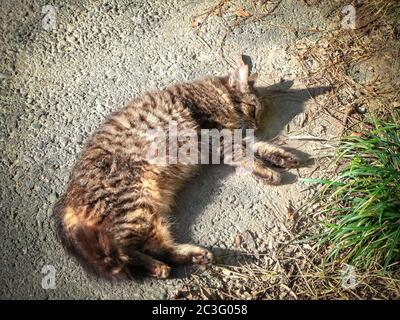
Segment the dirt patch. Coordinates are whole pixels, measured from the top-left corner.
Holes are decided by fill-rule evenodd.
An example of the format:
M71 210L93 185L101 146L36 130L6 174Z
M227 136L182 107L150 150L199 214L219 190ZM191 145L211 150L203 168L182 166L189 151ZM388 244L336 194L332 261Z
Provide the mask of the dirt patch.
M147 90L161 88L178 81L190 80L212 74L221 75L230 69L227 60L241 52L251 57L253 70L261 75L259 85L267 107L266 129L261 135L287 147L299 150L304 158L323 158L323 152L331 148L329 141L340 133L342 127L327 114L315 112L324 104L325 83L306 84L302 67L289 50L301 39L318 39L321 35L309 29L330 29L332 22L329 17L333 7L320 3L312 7L301 1L283 0L267 20L262 19L230 29L232 17L210 16L199 32L193 25L192 17L205 11L210 5L209 1L123 1L104 0L94 3L90 1L1 1L0 11L3 21L1 28L0 102L1 198L1 228L0 297L5 298L92 298L150 299L171 297L176 289L183 286L190 268L176 271L175 278L165 281L154 281L109 283L87 276L80 266L67 256L55 236L51 209L66 184L70 170L85 140L106 115ZM281 244L291 239L298 229L293 229L294 219L298 227L307 224L306 218L296 218L292 208L300 208L313 193L312 188L297 178L314 176L319 162L306 162L308 166L286 173L283 186L273 187L265 186L249 176L237 175L224 166L207 168L178 195L176 209L176 230L178 239L213 248L221 264L238 266L246 255L257 257L275 272L270 274L280 277L296 264L274 266ZM54 266L56 278L54 290L43 288L44 266ZM41 12L47 4L55 9L55 26L50 29L44 19L49 11ZM219 281L213 270L196 270L208 282ZM282 297L292 297L290 290L282 288ZM246 18L247 7L243 4L240 18ZM304 253L293 250L293 254L298 258ZM225 56L221 56L221 39Z

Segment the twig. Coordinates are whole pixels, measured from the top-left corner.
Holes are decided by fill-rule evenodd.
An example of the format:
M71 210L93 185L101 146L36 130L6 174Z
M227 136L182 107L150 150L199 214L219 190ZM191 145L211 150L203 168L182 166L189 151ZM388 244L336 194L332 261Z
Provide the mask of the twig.
M328 139L316 137L311 135L304 135L300 136L286 136L284 137L290 140L299 140L316 141L328 141Z

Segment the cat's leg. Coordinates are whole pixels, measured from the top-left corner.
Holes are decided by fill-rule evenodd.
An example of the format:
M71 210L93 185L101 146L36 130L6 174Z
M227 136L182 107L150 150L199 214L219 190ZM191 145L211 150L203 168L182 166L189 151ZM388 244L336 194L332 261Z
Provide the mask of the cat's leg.
M252 149L248 151L247 142L244 138L242 142L242 149L241 154L246 156L237 158L233 157L229 157L229 161L227 163L224 159L225 155L222 145L221 159L224 163L235 167L239 167L249 172L265 183L273 185L278 185L281 181L281 177L279 173L269 167L268 164L272 163L279 166L288 168L295 164L297 159L296 157L283 149L275 146L271 144L256 140L253 145ZM252 154L248 154L250 151Z
M159 247L158 253L161 253L160 259L172 265L180 265L189 264L206 265L211 264L213 260L213 254L208 250L198 246L190 244L179 244L175 243L171 246L163 246Z
M277 185L281 182L281 178L280 174L267 166L261 159L255 157L252 159L244 159L241 161L233 163L236 166L249 171L252 174L263 182L273 185Z
M255 157L283 168L294 168L300 166L300 160L293 154L289 152L284 149L267 142L263 141L255 141L253 148Z
M129 258L131 271L135 272L138 271L145 274L155 278L162 279L168 278L172 269L165 263L155 259L153 257L136 250L129 253Z
M133 275L136 273L150 276L161 279L167 278L170 274L170 267L165 263L148 254L141 249L141 246L152 233L154 229L153 227L155 219L151 211L146 208L138 208L121 215L116 215L111 226L109 227L108 232L113 237L113 241L124 253L128 257L127 266L128 271Z
M155 229L152 234L146 242L144 246L144 252L157 258L171 265L194 264L205 265L210 264L213 260L213 256L211 252L201 247L190 244L177 244L173 239L170 233L168 225L163 219L157 219L154 225Z

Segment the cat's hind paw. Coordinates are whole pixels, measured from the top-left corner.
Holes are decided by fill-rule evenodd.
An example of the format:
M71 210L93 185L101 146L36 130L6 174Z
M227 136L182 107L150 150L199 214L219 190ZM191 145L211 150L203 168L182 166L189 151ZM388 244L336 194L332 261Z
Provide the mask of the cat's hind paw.
M212 263L214 259L213 254L209 251L205 249L201 248L198 249L200 249L198 252L192 253L192 262L193 264L202 265L207 265Z
M151 273L151 276L157 279L165 279L169 277L171 273L171 269L168 265L160 263L160 264L155 265Z

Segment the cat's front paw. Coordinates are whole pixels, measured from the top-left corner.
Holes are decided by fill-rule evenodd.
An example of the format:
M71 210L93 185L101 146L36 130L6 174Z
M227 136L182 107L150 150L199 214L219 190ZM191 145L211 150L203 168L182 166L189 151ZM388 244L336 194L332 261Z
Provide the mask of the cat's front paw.
M264 183L271 185L279 185L281 181L281 177L279 173L275 172L276 171L268 170L269 171L264 170L263 172L253 171L253 175L258 179Z
M214 259L213 254L209 251L205 249L201 248L198 249L200 250L195 250L198 252L193 252L192 255L192 262L193 264L202 265L207 265L212 263Z
M266 160L269 162L271 162L277 166L284 168L296 168L300 166L300 159L296 156L288 152L280 152L278 153L274 153L268 156Z
M288 153L283 159L283 162L284 168L298 168L301 164L301 163L300 159L296 156L292 154Z

